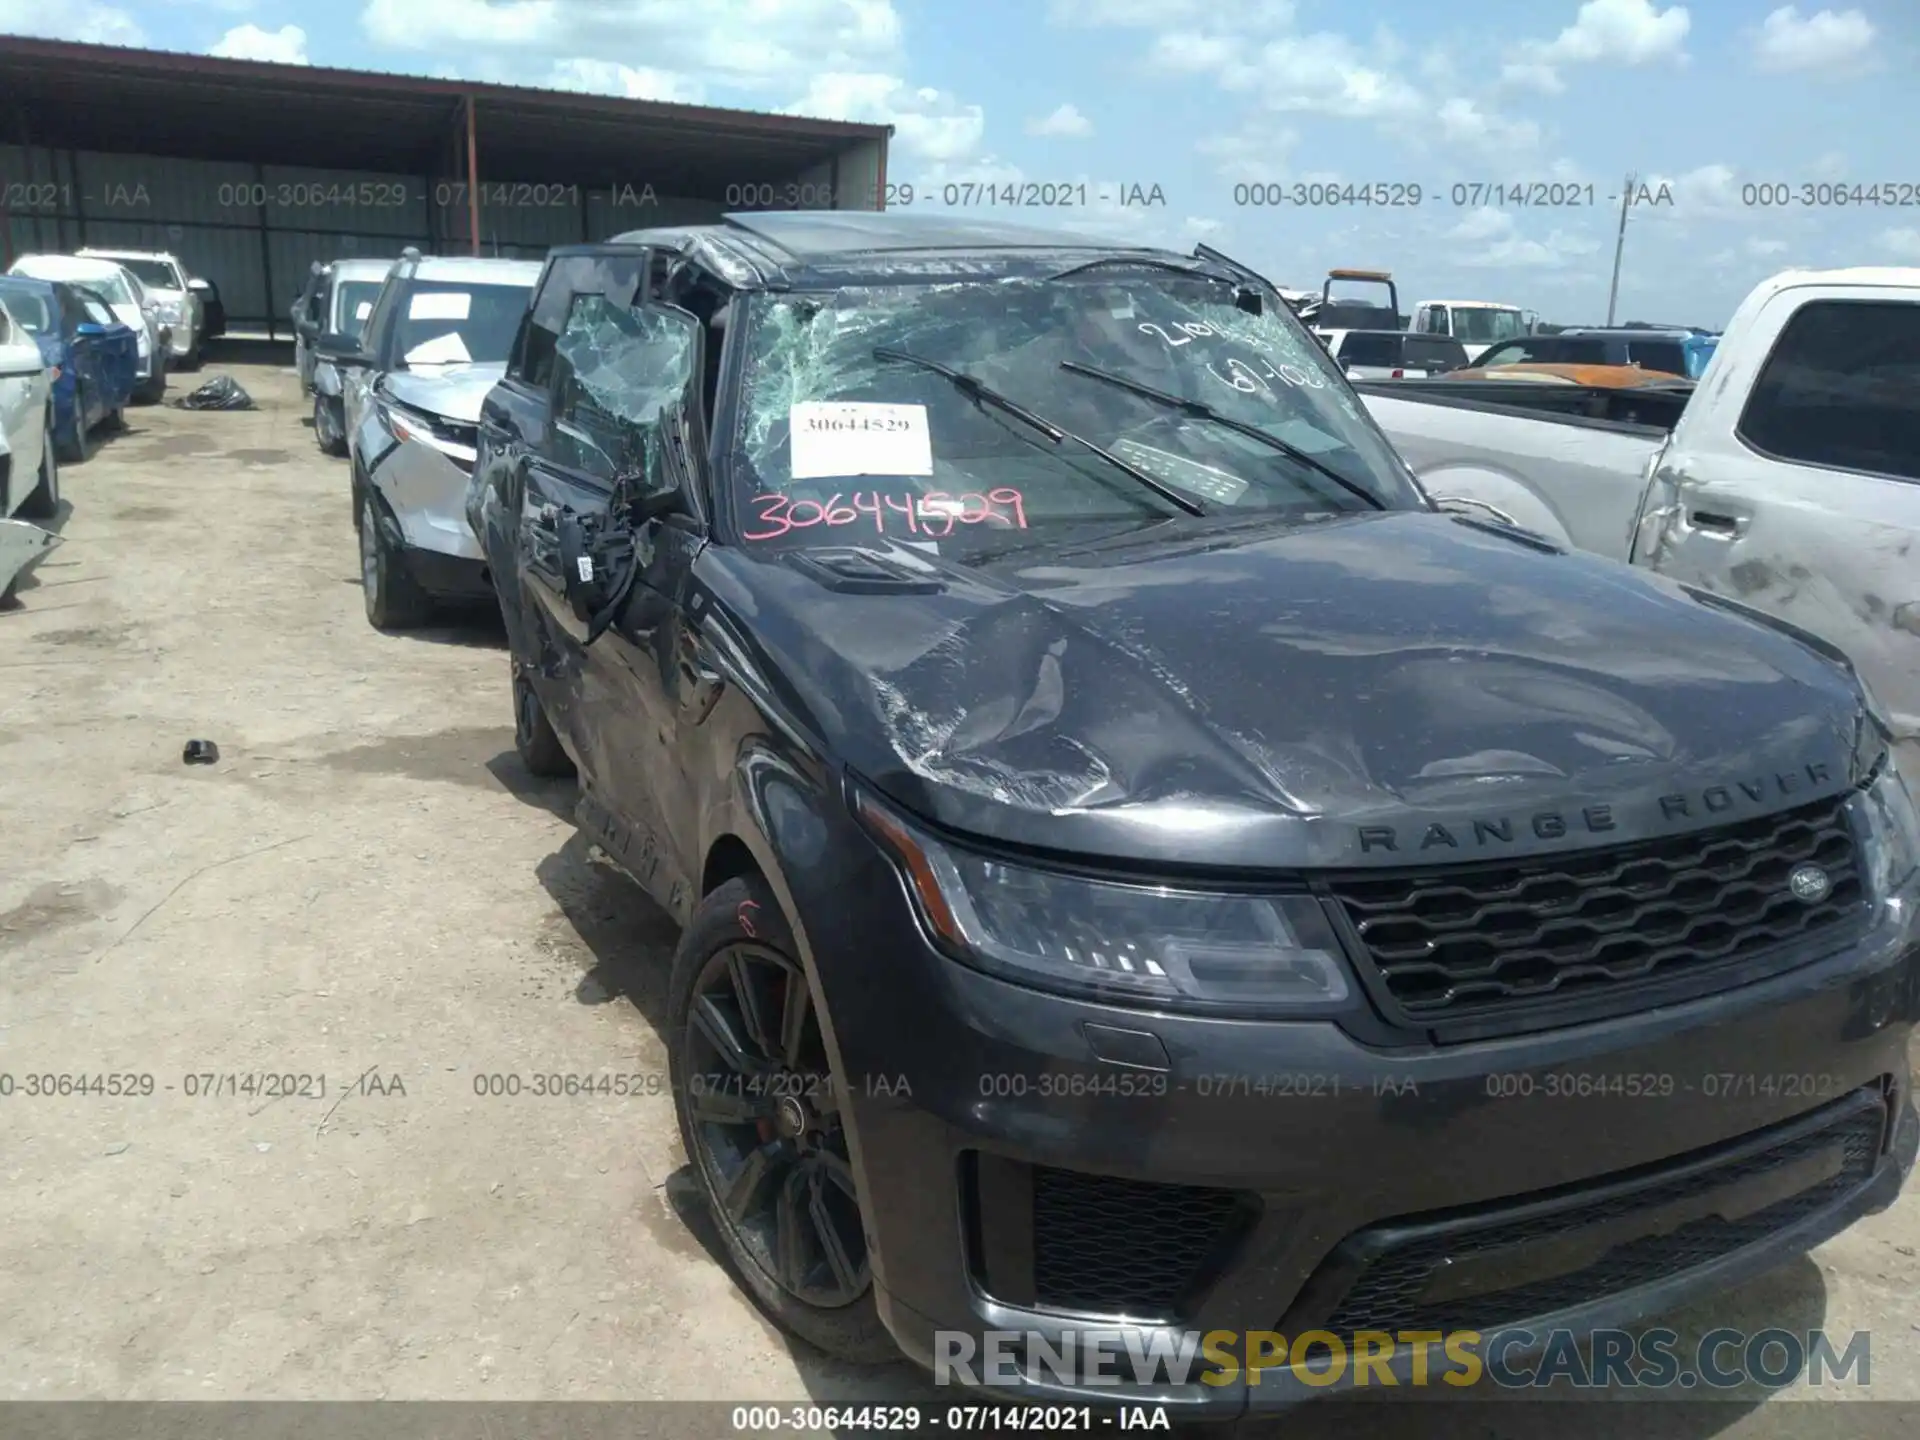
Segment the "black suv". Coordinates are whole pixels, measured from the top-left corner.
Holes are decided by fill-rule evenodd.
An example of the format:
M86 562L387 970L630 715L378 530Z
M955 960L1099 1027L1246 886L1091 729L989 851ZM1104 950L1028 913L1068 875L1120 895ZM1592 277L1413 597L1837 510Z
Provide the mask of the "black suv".
M670 1060L685 1146L746 1286L783 1325L841 1357L935 1359L937 1331L1420 1329L1621 1322L1755 1274L1892 1202L1916 1151L1906 1044L1920 1006L1915 817L1877 710L1836 653L1715 597L1430 504L1328 357L1259 277L1207 249L1191 257L958 220L841 213L744 215L552 254L502 381L487 398L471 504L509 627L519 750L534 771L580 775L579 824L684 926L670 981ZM1163 1398L1233 1412L1251 1392L1193 1382Z

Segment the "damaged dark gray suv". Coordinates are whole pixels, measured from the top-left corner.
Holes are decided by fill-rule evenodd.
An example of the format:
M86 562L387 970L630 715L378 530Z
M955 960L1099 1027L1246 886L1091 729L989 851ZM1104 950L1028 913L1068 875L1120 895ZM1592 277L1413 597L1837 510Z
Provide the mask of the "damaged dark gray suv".
M684 925L671 982L673 1082L685 1144L746 1286L791 1331L842 1357L935 1359L938 1332L1424 1330L1626 1323L1771 1267L1893 1201L1916 1152L1906 1045L1920 1007L1916 817L1877 708L1837 652L1727 601L1430 504L1325 354L1261 278L1208 248L1187 256L958 220L841 213L743 216L553 253L503 379L486 401L470 509L509 625L518 745L536 772L580 775L580 826ZM1229 1415L1249 1405L1246 1387L1166 1383L1129 1394Z

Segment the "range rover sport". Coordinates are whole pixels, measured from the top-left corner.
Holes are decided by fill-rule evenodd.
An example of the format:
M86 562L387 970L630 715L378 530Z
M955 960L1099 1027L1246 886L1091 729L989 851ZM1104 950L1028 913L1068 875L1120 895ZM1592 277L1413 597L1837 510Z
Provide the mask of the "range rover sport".
M933 1360L939 1331L1440 1329L1625 1323L1752 1276L1893 1202L1917 1147L1906 1047L1919 1007L1915 813L1877 707L1839 653L1735 604L1430 503L1323 350L1260 277L1204 246L1193 257L948 218L761 213L554 252L500 382L485 399L469 510L508 622L517 744L537 773L579 776L578 824L684 927L670 981L672 1076L685 1146L745 1286L790 1331L843 1358ZM1148 1387L1136 1397L1230 1415L1255 1400L1241 1384Z

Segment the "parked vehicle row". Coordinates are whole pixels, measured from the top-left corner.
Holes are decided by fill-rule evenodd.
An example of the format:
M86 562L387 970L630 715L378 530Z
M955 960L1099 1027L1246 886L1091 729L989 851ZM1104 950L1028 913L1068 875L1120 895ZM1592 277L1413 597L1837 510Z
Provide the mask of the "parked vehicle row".
M467 521L465 503L475 461L481 401L503 373L542 264L536 261L425 257L410 249L395 261L340 260L316 268L294 311L300 365L310 368L316 442L324 452L348 459L353 519L359 540L366 614L381 629L417 628L446 606L492 601L493 590L478 539Z
M1709 523L1730 458L1685 423L1665 437L1553 406L1688 404L1672 387L1502 386L1440 378L1354 385L1277 289L1208 246L1189 256L919 215L753 215L554 250L542 266L401 257L356 332L315 333L315 360L341 372L352 498L375 625L424 616L437 574L492 593L507 624L517 749L535 774L576 778L579 827L684 926L668 988L672 1086L684 1143L726 1249L757 1303L786 1328L841 1358L933 1360L938 1332L1215 1329L1576 1328L1634 1320L1763 1270L1893 1201L1920 1145L1906 1047L1920 1008L1920 818L1888 751L1911 710L1895 679L1772 613L1545 539L1421 447L1470 445L1492 475L1513 433L1545 436L1537 483L1616 492L1651 465L1665 489L1577 523L1591 543L1637 524L1667 552ZM1768 396L1747 447L1838 446L1820 483L1871 473L1912 436L1878 399L1910 381L1900 319L1849 320L1866 367L1830 375L1831 335L1736 321L1715 394ZM1819 1095L1775 1087L1551 1090L1505 1079L1753 1072L1826 1076ZM1243 1409L1245 1388L1192 1384L1154 1397L1190 1411ZM1806 591L1843 560L1840 539L1786 577ZM1891 570L1862 611L1900 605Z

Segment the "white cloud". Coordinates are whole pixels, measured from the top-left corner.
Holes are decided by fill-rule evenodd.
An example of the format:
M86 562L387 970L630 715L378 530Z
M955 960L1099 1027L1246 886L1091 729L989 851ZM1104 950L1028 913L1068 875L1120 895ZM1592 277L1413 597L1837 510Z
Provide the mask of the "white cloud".
M1549 42L1529 41L1518 47L1502 70L1508 83L1556 94L1566 88L1559 70L1568 65L1606 63L1636 66L1659 61L1685 63L1684 43L1692 20L1684 5L1659 9L1653 0L1585 0L1572 23Z
M1440 106L1437 116L1442 139L1508 158L1535 149L1542 139L1539 124L1529 120L1518 120L1482 110L1471 100L1457 96Z
M552 64L581 56L699 78L704 84L794 91L821 75L880 72L900 68L903 29L891 0L707 0L692 9L681 0L432 0L367 0L361 14L362 29L373 41L392 48L503 58L523 67L524 75L536 75Z
M207 53L217 57L291 64L308 64L306 31L296 26L286 24L277 31L268 31L249 23L228 30Z
M1838 12L1825 8L1802 19L1796 7L1788 4L1770 12L1755 38L1754 57L1757 68L1767 72L1838 70L1850 67L1870 54L1876 35L1875 26L1861 10L1854 9Z
M966 159L977 150L985 134L985 117L981 106L963 104L949 94L927 87L916 88L894 75L871 72L829 72L814 75L803 99L785 108L785 113L840 120L895 125L894 148L906 156L949 162Z
M577 58L556 63L545 83L549 88L621 96L626 98L700 105L705 99L705 87L696 79L672 72L645 67L634 67L607 60Z
M1574 231L1558 226L1539 239L1523 234L1514 213L1485 205L1468 212L1459 222L1438 237L1447 259L1463 268L1561 270L1600 251L1602 242L1597 234Z
M146 34L138 22L126 10L88 0L62 6L45 4L40 0L0 0L0 33L121 46L138 47L147 44Z
M1220 9L1215 0L1051 0L1048 18L1056 25L1073 27L1148 28L1160 29L1218 17ZM1292 22L1296 6L1292 0L1252 0L1235 7L1232 19L1241 24L1253 27L1284 27Z
M1883 230L1878 237L1879 245L1889 257L1899 261L1920 264L1920 228L1902 227Z
M1295 179L1290 159L1301 138L1295 130L1285 128L1255 127L1237 133L1210 137L1197 143L1196 152L1213 160L1219 174L1231 182L1265 184Z
M1758 258L1772 257L1786 252L1791 247L1785 241L1755 237L1745 242L1748 253Z
M1185 31L1158 34L1149 50L1148 63L1152 68L1179 74L1199 74L1224 69L1242 52L1243 42L1235 38L1217 34L1203 35Z
M1083 138L1093 136L1094 128L1090 120L1071 103L1063 103L1048 115L1031 120L1026 127L1029 134L1037 136Z

